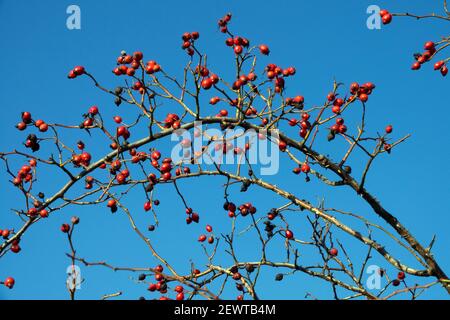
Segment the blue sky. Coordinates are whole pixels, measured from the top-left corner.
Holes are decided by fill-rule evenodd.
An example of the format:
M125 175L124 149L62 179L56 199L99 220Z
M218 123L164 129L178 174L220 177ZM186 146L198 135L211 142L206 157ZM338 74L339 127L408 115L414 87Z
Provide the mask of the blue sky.
M145 58L157 60L168 72L180 75L187 58L180 48L180 35L186 31L200 31L200 48L208 54L209 63L222 74L227 75L233 62L233 54L224 44L225 37L216 29L216 21L227 12L233 12L232 29L255 43L267 43L271 49L270 57L262 59L262 63L273 62L284 66L295 65L297 74L288 87L288 92L304 94L307 104L320 104L335 80L346 83L372 81L377 87L368 104L368 126L372 132L381 131L388 124L393 124L397 138L410 132L413 136L389 156L384 156L376 161L367 186L383 205L398 217L425 246L437 234L434 253L444 270L450 271L448 182L450 172L444 161L450 157L448 146L450 135L445 118L448 113L448 79L444 79L428 65L419 72L409 71L413 53L419 51L426 40L437 40L448 33L448 26L438 21L415 21L411 19L394 19L392 24L379 30L369 30L366 26L366 7L371 4L388 7L393 12L441 12L440 1L267 1L196 1L195 5L185 1L133 1L125 6L123 1L0 1L0 28L2 34L1 87L0 151L20 148L25 135L14 129L21 111L27 111L49 122L77 123L90 105L97 104L108 118L118 112L110 97L96 90L88 79L66 80L67 72L76 65L83 65L110 89L121 83L110 72L120 51L143 51ZM19 255L9 254L0 259L0 278L13 275L18 283L13 291L0 287L0 299L42 298L47 299L66 299L65 271L69 261L64 254L69 245L59 230L59 225L77 214L81 219L75 241L80 256L93 261L105 260L116 266L153 266L156 262L130 228L123 214L112 215L102 206L90 208L70 207L35 225L21 242L22 251ZM208 221L219 233L228 231L230 222L221 208L223 191L220 187L223 178L181 181L180 186L202 217L201 225L187 227L183 222L183 206L171 186L164 186L156 195L161 201L159 212L162 228L151 236L156 245L174 264L186 269L190 259L204 261L196 239ZM144 285L135 283L136 275L95 268L81 267L85 282L77 297L85 299L97 299L104 294L123 291L123 298L134 299L142 295L151 298ZM330 206L351 210L373 218L372 212L348 189L330 190L313 181L308 184L289 173L293 166L284 160L282 173L270 180L313 200L324 196ZM300 275L291 276L282 282L273 282L274 273L270 270L260 284L261 297L300 299L308 292L319 298L331 298L329 285ZM20 227L20 220L8 209L17 207L20 196L7 182L7 177L2 171L0 228ZM284 202L256 189L234 197L237 203L251 201L263 212ZM127 202L142 227L148 224L151 217L142 211L143 195L135 192ZM67 30L66 25L66 9L72 3L81 7L82 30ZM42 168L44 179L38 186L48 195L65 181ZM81 137L96 156L102 149L87 134L68 132L64 137L73 143ZM243 258L252 256L252 241L243 239L238 252ZM443 290L437 288L429 291L424 298L447 298ZM364 253L343 235L354 255ZM121 109L124 121L132 122L134 114ZM337 147L322 143L323 152L333 153ZM298 218L298 234L303 233L304 220ZM224 297L233 298L238 294L232 287ZM352 159L354 168L361 167L361 158ZM158 148L169 148L167 141Z

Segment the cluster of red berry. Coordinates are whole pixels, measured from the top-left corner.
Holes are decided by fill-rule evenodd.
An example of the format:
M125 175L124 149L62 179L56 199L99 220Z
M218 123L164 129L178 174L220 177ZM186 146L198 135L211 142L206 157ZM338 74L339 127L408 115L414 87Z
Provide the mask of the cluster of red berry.
M233 280L237 281L236 282L236 289L241 292L244 292L244 286L242 280L242 276L239 271L239 269L237 266L233 266L230 270L231 275ZM247 265L246 266L246 271L250 273L254 271L254 266L250 264L249 264ZM237 296L237 300L243 300L243 295L241 294Z
M255 81L257 77L255 73L252 72L247 75L242 75L233 83L232 88L234 90L238 90L249 82Z
M308 163L308 162L305 161L300 167L296 167L293 169L293 173L296 174L300 174L300 172L307 174L309 173L311 169Z
M361 85L355 82L350 85L350 92L353 96L348 99L349 100L354 100L356 95L359 100L363 102L367 102L369 97L375 88L375 86L373 83L369 82L366 83Z
M63 223L60 227L60 231L64 233L69 233L71 229L71 226L67 223ZM78 224L80 220L80 218L76 216L73 216L71 219L71 224L74 226Z
M180 176L182 173L186 174L190 174L191 172L189 167L183 167L185 168L180 169L182 168L176 168L175 173L176 176Z
M76 168L81 166L86 167L90 165L91 158L92 158L90 153L86 152L82 152L81 154L74 154L72 157L72 162Z
M252 203L247 203L240 205L238 208L241 215L245 217L246 216L249 214L254 214L257 212L257 208L252 205Z
M14 239L11 245L10 249L13 253L17 253L21 251L21 249L19 245L20 239ZM0 229L0 237L1 237L6 240L10 237L9 236L13 234L14 232L14 230L6 229Z
M267 65L265 69L266 73L268 79L273 80L274 80L275 88L275 92L280 93L284 90L285 82L284 78L295 75L296 71L295 67L290 67L286 69L282 69L282 68L272 63Z
M21 116L22 120L22 121L17 124L16 127L18 130L22 131L26 129L28 125L34 123L35 127L37 127L40 132L46 132L50 126L42 120L38 119L40 120L33 121L32 117L30 112L22 112ZM29 135L25 143L26 148L31 148L33 152L38 151L40 148L37 137L34 135Z
M29 161L29 165L23 165L19 171L18 172L16 176L12 181L15 186L20 186L23 182L28 183L32 181L33 177L33 175L32 168L36 167L37 163L35 159L30 159Z
M420 53L414 53L414 57L416 61L412 64L411 69L414 70L419 70L423 64L431 60L437 52L435 43L432 41L427 41L424 45L424 52ZM434 64L434 70L440 70L440 73L445 77L448 72L448 68L445 64L445 60L440 60ZM392 14L388 10L384 9L379 12L382 19L383 24L389 24L392 20Z
M164 121L164 127L167 128L171 128L175 129L175 130L180 128L181 124L178 114L168 113Z
M145 70L147 74L151 74L159 72L161 69L161 67L156 61L152 60L151 60L146 63Z
M199 223L199 221L200 217L198 213L195 212L194 213L192 208L186 208L185 212L186 212L187 216L188 215L186 219L186 224L191 224L192 222Z
M228 212L228 216L231 218L235 217L236 215L236 209L237 209L236 205L232 202L230 202L226 201L223 206L224 210L226 210Z
M393 17L391 13L387 10L386 9L382 9L381 11L380 9L379 15L380 15L382 19L382 23L384 24L388 24L392 21L392 17Z
M397 279L395 279L392 281L392 285L396 287L400 285L401 281L402 281L406 278L406 274L402 271L399 271L397 275Z
M249 40L243 37L237 36L233 37L235 38L227 38L225 42L226 45L233 48L234 53L237 55L241 55L243 51L244 48L248 48L250 43L249 44Z
M85 128L85 129L93 127L94 123L95 117L99 112L99 110L97 106L93 106L89 108L88 113L83 115L84 119L82 123L80 124L80 128Z
M195 51L194 49L195 39L196 41L199 37L199 32L194 32L188 33L190 32L184 32L182 36L183 43L182 45L182 49L186 51L189 56L193 56Z
M134 164L141 162L144 162L147 158L147 154L144 152L137 152L137 150L133 148L134 149L130 149L129 154L130 154L132 158L131 157L131 162Z
M299 135L303 138L305 138L307 134L311 127L311 123L309 121L310 116L309 114L305 112L306 113L302 113L301 119L299 123L300 127ZM288 123L291 126L297 125L298 121L295 119L290 119Z
M344 134L347 132L347 128L345 124L344 123L344 119L342 118L336 118L335 123L335 124L330 127L330 131L334 134L338 133L343 134Z
M148 289L151 293L157 291L162 294L166 294L168 291L167 281L162 273L164 269L163 266L159 265L154 268L155 273L154 277L157 282L155 283L150 283ZM179 285L178 285L173 289L176 293L176 300L184 300L184 290L183 286ZM147 275L143 274L139 276L139 281L144 281ZM159 300L170 300L169 298L165 296L161 296Z
M219 77L215 74L210 74L209 70L206 67L202 66L199 71L199 74L203 77L201 83L201 87L206 90L209 90L211 87L219 82Z
M85 68L82 66L76 66L69 72L68 77L69 79L73 79L86 73Z
M136 70L140 68L141 60L143 59L143 55L142 52L136 52L132 55L129 55L125 53L127 52L122 52L122 53L117 59L117 63L118 67L114 68L112 72L116 75L118 76L123 75L134 76Z
M118 126L116 130L117 137L123 137L123 139L128 140L130 137L130 132L126 126Z
M443 60L439 61L434 64L434 70L440 70L442 76L446 76L448 72L448 68Z
M422 53L418 53L414 54L415 61L410 69L414 70L419 70L421 67L421 65L431 60L435 54L436 50L435 43L431 41L427 41L424 45L424 50L426 50ZM442 76L446 76L448 72L448 68L445 64L445 61L441 60L434 64L434 70L440 70Z
M213 235L209 235L208 237L204 234L203 234L199 236L198 241L200 242L204 242L206 239L209 244L210 244L214 243L214 239ZM208 233L212 233L213 229L212 230L212 226L208 225L207 224L205 228Z
M232 16L231 13L227 13L225 16L220 19L219 18L218 25L219 27L221 32L223 33L227 33L228 31L228 24L231 20Z

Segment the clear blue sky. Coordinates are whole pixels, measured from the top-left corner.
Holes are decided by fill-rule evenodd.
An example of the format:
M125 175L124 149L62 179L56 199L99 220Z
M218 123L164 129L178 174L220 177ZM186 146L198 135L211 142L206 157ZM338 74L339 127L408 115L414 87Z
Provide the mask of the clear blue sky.
M120 50L143 50L146 59L155 59L169 71L178 74L188 58L180 48L182 32L198 30L201 34L200 47L209 54L209 63L222 74L227 74L234 57L216 27L216 20L227 12L233 12L232 29L256 43L268 43L272 55L262 61L296 66L298 71L287 92L304 94L308 104L320 104L330 89L334 78L345 83L373 81L377 87L368 104L369 128L374 132L383 130L386 124L392 123L397 137L411 132L412 138L388 156L384 156L375 163L367 188L414 233L425 246L436 233L435 256L445 270L450 273L448 184L450 173L446 161L450 156L448 145L450 134L447 123L449 79L444 79L428 65L421 72L411 72L412 54L420 49L426 40L437 40L448 33L448 24L439 21L417 22L411 19L395 19L391 25L380 30L367 30L366 25L366 9L369 4L377 4L396 12L411 11L422 13L441 10L441 1L198 1L194 2L178 1L76 1L82 12L82 29L71 31L66 28L66 9L71 1L24 1L0 0L0 25L2 44L0 105L2 109L0 151L19 148L25 135L13 129L22 110L50 122L76 123L91 104L97 104L108 118L117 112L111 98L95 89L88 79L67 80L66 75L73 66L81 64L111 88L121 82L110 73ZM0 259L0 279L12 274L18 283L12 291L0 286L0 299L42 298L47 299L67 299L68 295L65 289L68 243L58 227L75 214L82 219L74 239L80 256L93 261L104 260L116 266L153 266L156 262L130 228L123 214L112 215L102 206L90 208L71 207L34 226L21 242L22 251L19 255L9 254ZM159 214L162 225L158 232L151 235L160 251L174 264L186 270L190 259L205 261L196 239L207 221L219 232L227 232L230 222L221 208L223 178L180 182L180 188L190 197L190 203L202 216L201 225L185 227L182 204L171 186L162 187L156 195L161 201ZM126 299L134 299L142 295L150 298L145 285L134 283L137 275L113 272L106 269L81 267L85 282L78 294L78 298L97 299L104 294L123 291ZM325 196L327 204L373 217L372 212L350 190L341 189L337 192L288 174L293 167L285 162L280 176L269 178L274 182L312 200ZM307 291L320 298L331 298L329 285L300 275L292 276L280 283L273 280L274 274L265 273L265 280L260 281L261 298L303 298ZM7 182L7 175L0 174L1 196L0 228L20 227L20 221L11 211L21 200L20 195ZM255 189L245 194L237 194L233 199L236 203L253 201L262 212L285 202ZM127 202L142 227L148 224L152 218L142 210L143 193L134 193ZM47 195L63 183L63 178L48 174L39 185ZM71 142L82 138L98 158L94 141L85 133L75 136L72 132L64 136ZM243 239L237 254L252 259L252 241ZM436 288L426 293L425 298L448 298L442 289ZM351 252L362 255L361 249L342 237ZM306 225L300 221L295 234L307 236ZM233 298L238 294L232 287L224 297ZM133 118L122 108L125 122ZM355 168L362 166L356 157L353 161Z

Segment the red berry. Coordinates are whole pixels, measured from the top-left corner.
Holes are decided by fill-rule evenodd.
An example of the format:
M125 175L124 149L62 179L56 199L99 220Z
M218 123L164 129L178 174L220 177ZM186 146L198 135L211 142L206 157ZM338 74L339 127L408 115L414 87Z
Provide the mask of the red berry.
M122 123L122 118L119 116L115 116L113 119L115 122L119 124Z
M75 76L77 76L73 70L71 70L68 75L67 77L70 79L73 79L77 77Z
M387 127L386 125L385 131L387 134L391 133L393 129L392 125L388 125Z
M442 76L446 77L445 76L447 75L448 71L447 65L446 67L445 65L441 68L441 72Z
M194 31L194 32L191 33L192 38L195 40L197 40L199 37L199 32Z
M293 232L287 229L285 232L285 235L288 240L290 240L294 238L294 236Z
M346 125L339 125L338 130L338 132L342 134L346 133L347 129Z
M46 132L47 131L49 127L48 124L44 123L39 126L39 131L44 132Z
M27 216L34 217L38 214L36 213L38 213L36 208L30 208L27 213L29 215Z
M223 117L229 116L228 115L228 111L224 109L222 109L221 111L220 109L219 115Z
M176 300L184 300L184 293L182 292L178 293L176 296Z
M301 167L301 171L304 173L306 173L310 172L310 165L309 167L308 163L304 162L306 163L303 163Z
M436 70L441 69L441 68L444 64L445 62L443 60L436 62L434 65L434 70Z
M388 13L389 14L386 14L382 16L382 20L383 24L389 24L392 20L392 15Z
M212 232L212 226L208 225L206 225L206 231L208 232Z
M402 280L405 279L406 276L404 272L402 272L402 271L398 273L397 278L398 280Z
M144 209L145 211L149 211L152 207L152 205L150 201L148 201L144 203Z
M364 93L363 93L359 95L359 99L363 102L366 102L368 99L368 95Z
M161 158L161 154L160 152L155 150L155 151L152 152L151 157L154 160L159 160Z
M63 233L68 233L70 230L70 226L67 224L62 224L60 228Z
M435 49L435 45L434 42L430 41L426 42L424 45L424 49L427 50L431 50Z
M107 203L107 207L110 207L111 208L116 206L116 201L114 199L110 199Z
M7 277L4 282L4 285L10 289L14 288L15 282L14 278L10 277Z
M329 250L329 254L332 256L337 256L338 254L338 250L336 248L332 248Z
M207 90L211 88L213 84L213 82L210 78L206 78L202 80L201 85L203 89Z
M261 53L265 55L267 55L271 52L270 51L267 45L260 45L259 48Z
M389 11L385 9L381 9L383 10L380 10L379 14L381 17L387 14L389 14Z
M31 113L27 112L23 112L22 115L22 120L25 124L29 124L31 122L32 118Z
M2 230L1 236L5 239L7 239L8 238L10 234L10 230L6 229L4 230Z
M177 285L174 289L174 291L179 293L184 291L184 289L181 285Z
M212 105L213 105L217 104L220 100L220 98L218 97L214 97L212 98L211 98L209 103Z
M421 64L420 63L416 61L415 64L414 62L411 68L413 70L419 70L421 68Z
M17 244L12 244L11 247L11 251L14 253L19 253L21 251L21 247Z
M206 235L200 235L198 239L199 242L204 242L206 239L207 238Z
M92 106L91 108L90 106L89 113L92 115L97 115L99 111L97 106Z
M77 76L80 75L84 74L85 72L85 68L82 66L76 66L73 70L73 71Z
M304 103L304 97L302 96L297 96L293 98L293 102L297 104L300 104Z
M241 45L236 45L234 48L234 50L235 54L240 55L242 53L243 49Z
M47 210L46 209L42 209L39 213L39 215L43 218L47 218L49 214Z
M194 221L196 223L200 222L199 221L199 216L198 214L194 212L191 216L192 221Z
M17 129L21 131L25 130L27 126L24 122L21 122L17 124L16 127Z
M134 51L133 58L137 61L138 61L142 60L143 56L143 53L139 51L135 52Z

